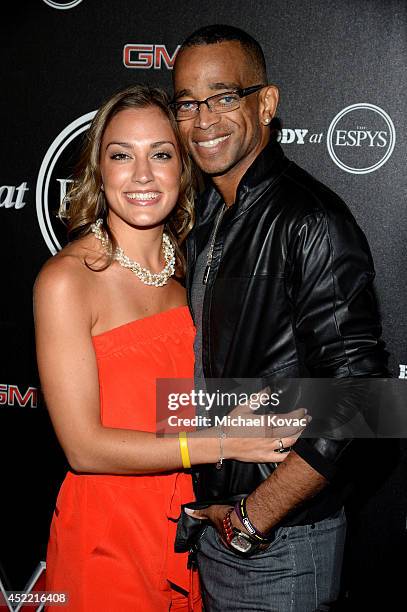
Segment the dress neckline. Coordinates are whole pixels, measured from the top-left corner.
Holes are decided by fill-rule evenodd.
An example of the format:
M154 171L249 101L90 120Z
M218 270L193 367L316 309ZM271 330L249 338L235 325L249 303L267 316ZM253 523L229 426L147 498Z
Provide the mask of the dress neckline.
M144 317L138 318L123 324L114 327L104 331L92 336L92 340L111 334L123 329L131 327L135 325L142 325L154 320L164 317L168 316L169 313L173 313L176 311L182 311L186 309L189 309L188 305L181 305Z

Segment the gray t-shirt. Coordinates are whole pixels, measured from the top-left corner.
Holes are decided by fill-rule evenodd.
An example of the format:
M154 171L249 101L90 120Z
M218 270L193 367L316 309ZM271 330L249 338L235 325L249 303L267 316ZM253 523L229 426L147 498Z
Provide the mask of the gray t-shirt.
M202 382L204 377L203 373L202 352L202 320L203 306L206 287L203 283L204 274L207 264L207 255L209 250L210 240L199 255L196 261L195 272L191 287L191 303L196 330L196 335L194 343L195 362L194 373L194 378L196 382L200 380L202 385Z
M207 243L202 251L198 256L195 265L195 271L191 287L191 304L196 330L196 336L194 344L195 362L194 375L195 389L205 389L202 355L202 342L203 338L202 331L202 320L203 308L206 286L203 281L208 262L208 255L212 245L216 239L216 236L223 217L227 209L225 203L223 203L216 217L211 235Z

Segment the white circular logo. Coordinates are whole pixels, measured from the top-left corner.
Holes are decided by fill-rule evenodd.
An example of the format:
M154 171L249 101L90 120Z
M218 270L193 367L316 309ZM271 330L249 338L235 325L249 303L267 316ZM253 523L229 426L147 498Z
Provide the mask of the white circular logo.
M70 181L69 177L76 161L78 149L82 139L82 135L88 128L97 111L93 111L80 117L68 125L55 139L49 148L43 160L39 171L36 188L36 207L38 220L41 232L48 247L53 255L62 248L61 243L65 234L63 225L57 218L56 214L60 204L66 193L67 185ZM50 215L50 202L52 211Z
M43 0L47 5L53 8L63 10L69 9L73 8L78 5L83 1L81 0L68 0L65 2L50 0Z
M384 110L375 105L367 103L359 103L348 106L337 114L330 124L327 135L327 146L329 154L336 165L347 172L354 174L365 174L375 171L386 163L392 154L396 139L395 127L391 118Z

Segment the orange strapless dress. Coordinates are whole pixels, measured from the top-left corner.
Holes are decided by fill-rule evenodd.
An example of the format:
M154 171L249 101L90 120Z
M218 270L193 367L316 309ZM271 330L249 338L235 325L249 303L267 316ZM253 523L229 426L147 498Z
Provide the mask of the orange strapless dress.
M59 493L51 526L47 555L46 588L50 591L68 593L69 603L63 608L71 612L161 612L167 610L188 610L188 605L201 610L197 574L187 569L187 555L174 552L176 521L180 513L180 505L194 499L191 477L182 471L155 475L87 475L68 472ZM94 337L93 342L97 358L100 389L101 417L104 426L154 432L156 428L156 378L192 378L194 328L187 306L176 308L125 324ZM46 610L62 610L59 605Z

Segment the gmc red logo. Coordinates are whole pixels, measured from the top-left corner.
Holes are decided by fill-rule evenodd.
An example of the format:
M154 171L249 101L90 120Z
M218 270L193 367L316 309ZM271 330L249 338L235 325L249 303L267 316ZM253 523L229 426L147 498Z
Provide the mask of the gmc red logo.
M178 45L172 55L170 53L165 45L144 44L137 43L133 44L125 44L123 51L123 63L126 68L145 69L161 69L163 64L167 69L172 70L180 45Z
M23 393L17 385L0 384L0 405L4 405L25 407L28 405L32 408L37 408L38 404L38 388L29 386Z

